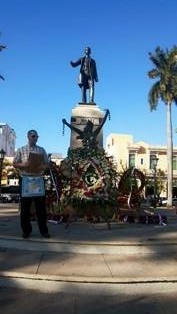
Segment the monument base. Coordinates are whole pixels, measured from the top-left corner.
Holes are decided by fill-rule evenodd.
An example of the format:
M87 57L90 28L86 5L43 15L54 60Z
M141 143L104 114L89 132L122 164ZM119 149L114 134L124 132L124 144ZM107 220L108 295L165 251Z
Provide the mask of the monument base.
M70 122L72 126L77 128L83 131L86 125L88 120L90 120L93 124L95 130L100 124L104 116L104 112L99 108L99 106L94 103L92 103L92 104L79 102L72 110L71 116L71 120ZM73 130L71 130L70 147L70 149L73 149L78 148L83 146L82 144L82 140L78 138L78 133ZM99 134L97 138L98 142L98 147L103 148L103 132L101 129Z
M86 102L80 102L77 104L82 105L90 105L88 106L92 105L96 105L96 103L94 102L84 103Z

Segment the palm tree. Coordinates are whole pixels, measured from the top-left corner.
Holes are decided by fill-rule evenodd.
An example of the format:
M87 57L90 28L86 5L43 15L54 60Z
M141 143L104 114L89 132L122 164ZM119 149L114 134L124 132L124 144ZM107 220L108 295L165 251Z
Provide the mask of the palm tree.
M0 52L4 49L7 47L1 44L0 45ZM4 78L1 74L0 77L0 79L4 80Z
M1 44L0 45L0 51L1 51L7 47Z
M157 47L154 53L149 53L149 59L151 60L155 67L151 70L148 73L149 78L158 79L155 83L151 88L149 92L148 99L150 105L151 111L156 109L159 101L163 101L166 106L166 114L167 148L167 167L168 175L167 173L168 187L168 197L167 206L172 206L172 199L173 177L172 161L173 159L173 145L171 108L173 103L177 104L177 46L175 46L170 50L164 50L159 47Z

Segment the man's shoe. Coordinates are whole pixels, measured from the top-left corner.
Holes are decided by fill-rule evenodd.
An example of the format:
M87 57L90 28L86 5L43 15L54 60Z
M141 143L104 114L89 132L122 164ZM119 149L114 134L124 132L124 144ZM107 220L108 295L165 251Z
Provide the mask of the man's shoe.
M30 237L30 233L27 233L23 232L22 235L23 239L24 237L25 239Z
M40 235L42 235L42 237L46 238L50 238L50 234L48 233L44 233Z

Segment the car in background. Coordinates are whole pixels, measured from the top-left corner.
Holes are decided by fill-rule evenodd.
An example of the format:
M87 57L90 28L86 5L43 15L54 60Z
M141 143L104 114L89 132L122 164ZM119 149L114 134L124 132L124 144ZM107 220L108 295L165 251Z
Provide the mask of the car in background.
M8 199L5 195L1 194L0 197L0 203L7 203L8 201Z
M172 204L173 206L177 206L177 197L176 197L172 199Z
M162 206L167 206L167 198L165 197L160 197L158 201L158 204L157 205L161 207L161 206L164 207Z
M163 197L160 197L160 198L158 202L158 206L163 206L161 207L165 206L163 207L167 206L167 198ZM177 206L177 197L173 197L175 198L172 198L172 206Z
M18 203L20 200L20 198L19 194L14 194L2 193L0 196L0 203Z
M14 194L16 195L11 194L11 201L14 203L19 203L20 201L20 195L18 194Z

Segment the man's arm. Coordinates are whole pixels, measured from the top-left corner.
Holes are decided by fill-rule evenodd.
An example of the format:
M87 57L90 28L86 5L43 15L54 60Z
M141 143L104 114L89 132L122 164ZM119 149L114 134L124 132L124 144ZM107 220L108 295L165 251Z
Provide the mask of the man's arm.
M13 166L18 169L20 170L24 170L29 166L29 162L27 161L23 162L25 161L22 161L22 158L21 149L18 149L13 160Z
M29 166L29 162L28 161L26 162L16 161L14 160L13 162L13 166L18 169L20 170L24 170L28 168Z
M29 166L29 162L13 162L13 166L18 169L23 170L28 168Z
M43 149L43 166L42 164L43 169L41 170L45 170L49 169L50 165L48 154L46 152L44 148Z
M81 65L81 62L82 58L78 59L76 62L70 61L71 66L74 67L78 67L76 66Z

